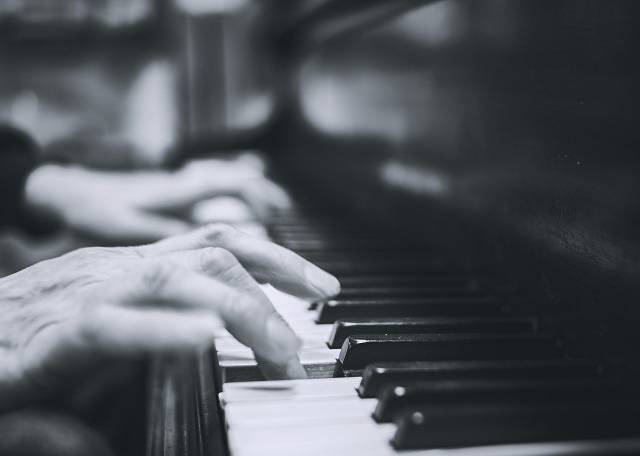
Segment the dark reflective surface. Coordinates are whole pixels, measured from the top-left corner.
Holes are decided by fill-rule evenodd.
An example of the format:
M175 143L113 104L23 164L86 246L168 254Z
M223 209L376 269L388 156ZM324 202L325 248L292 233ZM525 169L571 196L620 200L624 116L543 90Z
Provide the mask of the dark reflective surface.
M297 95L271 145L303 181L317 185L322 196L352 207L382 224L401 225L420 236L432 237L479 264L487 264L523 287L541 311L558 319L567 318L576 328L577 350L605 350L627 360L640 311L636 310L640 275L640 208L637 109L639 99L636 81L640 73L637 62L640 4L632 1L603 1L448 0L423 7L359 37L330 43L303 59L294 81ZM601 333L620 340L600 347Z

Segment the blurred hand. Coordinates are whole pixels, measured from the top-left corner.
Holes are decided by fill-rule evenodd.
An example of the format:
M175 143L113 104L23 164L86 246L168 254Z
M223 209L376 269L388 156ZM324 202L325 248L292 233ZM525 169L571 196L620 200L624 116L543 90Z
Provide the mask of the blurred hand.
M263 293L257 282L266 282L283 291L307 298L323 298L339 293L339 284L335 278L292 252L269 242L250 237L236 229L223 225L211 225L195 231L141 247L100 248L80 249L60 257L42 262L13 275L0 279L0 409L9 407L44 390L50 391L93 373L107 362L153 353L190 350L210 344L214 336L224 327L241 342L253 350L266 378L297 378L306 376L297 357L299 340Z
M197 203L215 196L234 196L244 201L258 219L265 218L273 209L289 207L290 201L287 193L264 175L264 164L256 156L242 156L238 159L229 161L212 159L191 162L175 172L158 171L110 172L54 165L46 165L34 171L28 178L26 188L26 203L30 207L52 215L73 230L107 243L129 243L153 241L188 230L192 224L184 216ZM225 214L220 214L221 221L225 218Z

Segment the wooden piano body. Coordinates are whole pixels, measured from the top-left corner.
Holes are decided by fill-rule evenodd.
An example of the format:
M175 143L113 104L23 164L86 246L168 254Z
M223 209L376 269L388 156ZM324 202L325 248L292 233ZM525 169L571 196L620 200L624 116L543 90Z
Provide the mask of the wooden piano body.
M270 76L277 103L267 123L248 132L197 138L191 142L192 152L214 143L260 147L272 158L276 174L293 190L299 189L322 217L349 219L389 234L389 238L419 239L438 246L473 270L490 276L494 288L524 303L561 342L569 356L595 360L617 377L633 381L638 374L640 271L640 204L637 112L638 100L640 3L632 1L563 0L559 1L498 0L390 1L263 1L258 38L275 70ZM207 354L188 359L156 360L150 377L148 455L225 454L227 442L214 431L223 425L217 395L223 388L215 355Z

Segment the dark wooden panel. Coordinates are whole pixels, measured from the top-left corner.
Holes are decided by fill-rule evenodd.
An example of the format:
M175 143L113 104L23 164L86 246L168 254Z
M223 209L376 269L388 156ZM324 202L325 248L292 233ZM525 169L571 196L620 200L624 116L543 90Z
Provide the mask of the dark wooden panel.
M147 438L147 456L228 456L224 421L217 397L217 392L221 390L220 378L215 375L218 369L215 351L207 351L198 355L171 357L160 357L153 360L149 378Z

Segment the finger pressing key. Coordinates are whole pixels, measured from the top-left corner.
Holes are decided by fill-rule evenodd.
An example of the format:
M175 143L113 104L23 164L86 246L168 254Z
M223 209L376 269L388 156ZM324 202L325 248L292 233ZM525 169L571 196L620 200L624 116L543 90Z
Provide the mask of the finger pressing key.
M138 248L139 252L145 256L156 256L210 247L221 247L232 253L242 264L253 277L260 281L269 283L283 291L303 298L320 299L336 295L340 292L340 284L336 278L293 252L273 243L252 237L231 226L215 224L204 227L186 234L172 237L156 243Z

